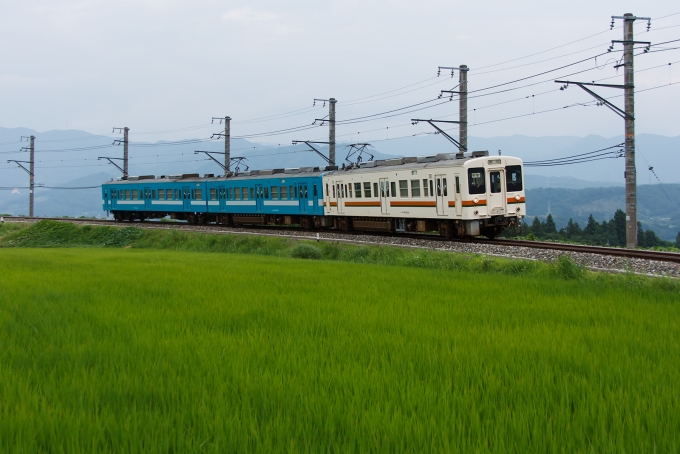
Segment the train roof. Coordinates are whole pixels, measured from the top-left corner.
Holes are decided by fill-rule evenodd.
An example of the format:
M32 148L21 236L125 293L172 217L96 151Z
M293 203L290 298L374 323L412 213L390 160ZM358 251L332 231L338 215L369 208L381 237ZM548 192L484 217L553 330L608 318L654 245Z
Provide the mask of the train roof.
M211 181L246 181L262 179L296 177L316 177L333 174L348 174L374 172L387 172L395 170L449 167L469 167L479 164L483 164L485 160L501 162L492 162L499 165L503 160L508 160L522 163L520 158L509 156L489 156L487 151L475 152L467 156L462 153L450 153L370 161L362 163L357 167L351 167L340 169L335 166L274 169L246 171L229 177L204 174L202 178L198 173L172 175L155 177L154 175L140 176L131 176L125 180L121 179L109 181L103 184L136 184L178 182L186 183Z

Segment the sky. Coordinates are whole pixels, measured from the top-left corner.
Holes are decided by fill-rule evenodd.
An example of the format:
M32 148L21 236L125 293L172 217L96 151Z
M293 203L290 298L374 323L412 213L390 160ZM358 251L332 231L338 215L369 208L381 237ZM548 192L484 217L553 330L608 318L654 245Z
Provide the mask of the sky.
M646 34L646 21L635 21L636 39L656 43L680 39L680 5L675 1L574 1L562 4L533 0L518 2L491 0L483 2L424 0L267 1L87 0L28 0L3 3L0 16L0 127L26 127L40 131L72 129L110 135L113 127L130 127L131 140L173 140L207 136L221 129L210 118L231 115L233 137L250 137L253 141L288 144L292 139L326 140L326 126L302 129L327 114L327 107L313 99L337 98L338 140L365 142L432 131L426 123L411 124L412 117L457 120L458 102L436 100L441 90L455 88L459 75L444 69L437 78L437 66L469 65L469 134L480 138L518 134L533 136L598 135L609 137L623 134L623 121L605 107L594 106L590 96L575 86L561 92L553 79L577 72L570 80L622 83L622 72L612 68L621 55L619 44L611 54L603 55L612 40L622 40L621 20L609 32L611 16L627 13L653 18L650 32ZM677 107L680 103L680 51L678 42L653 47L661 51L638 56L635 61L637 133L680 136ZM620 89L596 89L604 96L618 96ZM295 133L263 134L296 127L301 129ZM535 74L585 60L539 77ZM611 99L622 107L622 97Z

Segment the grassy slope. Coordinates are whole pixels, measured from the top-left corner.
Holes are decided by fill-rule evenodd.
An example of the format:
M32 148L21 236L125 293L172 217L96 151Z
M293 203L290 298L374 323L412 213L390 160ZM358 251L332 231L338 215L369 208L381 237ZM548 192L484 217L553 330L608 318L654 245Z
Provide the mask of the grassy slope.
M85 249L1 249L0 259L0 452L200 452L298 451L621 452L676 452L680 446L680 407L677 396L680 379L680 309L677 290L604 276L579 281L548 278L545 274L515 276L295 259L249 255L89 248Z

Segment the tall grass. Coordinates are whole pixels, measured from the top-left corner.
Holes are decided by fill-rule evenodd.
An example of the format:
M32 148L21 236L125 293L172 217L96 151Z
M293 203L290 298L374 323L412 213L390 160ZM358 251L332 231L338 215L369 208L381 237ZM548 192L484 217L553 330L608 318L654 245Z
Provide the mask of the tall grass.
M680 447L680 349L680 307L676 290L656 286L614 285L607 279L570 280L556 277L483 273L267 256L125 249L9 249L0 249L0 452L10 452L494 452L677 452Z

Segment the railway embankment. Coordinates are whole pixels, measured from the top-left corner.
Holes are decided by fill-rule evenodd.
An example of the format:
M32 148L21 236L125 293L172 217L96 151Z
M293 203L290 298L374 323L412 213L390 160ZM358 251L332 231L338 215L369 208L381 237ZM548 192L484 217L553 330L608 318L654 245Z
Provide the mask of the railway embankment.
M0 226L0 248L108 248L153 249L211 253L232 253L314 259L431 269L512 275L543 275L567 279L604 279L603 273L594 273L589 271L617 271L621 275L605 277L640 284L647 276L662 277L680 277L680 265L676 263L646 260L519 247L508 250L509 246L490 244L433 241L407 238L356 236L349 240L327 232L320 234L318 241L308 232L287 232L292 235L231 231L220 232L170 228L157 225L140 224L126 227L91 225L47 220L36 223L5 223ZM669 285L680 287L674 278Z

